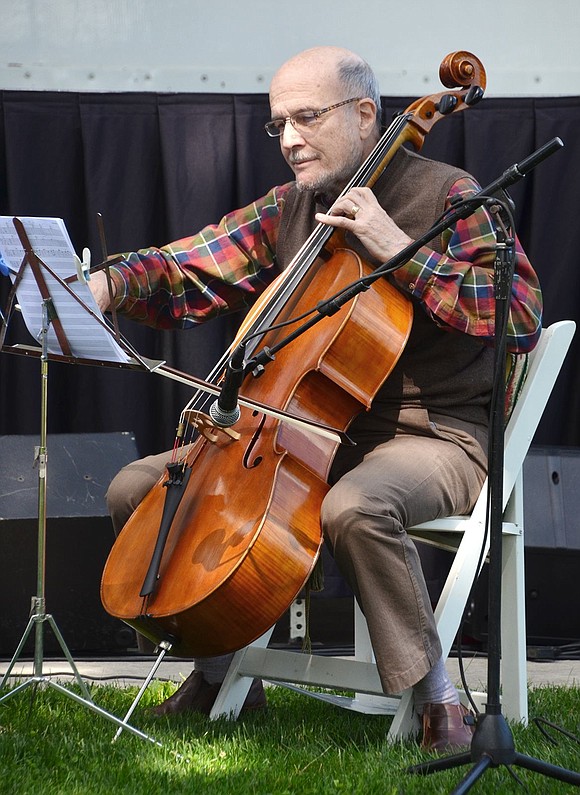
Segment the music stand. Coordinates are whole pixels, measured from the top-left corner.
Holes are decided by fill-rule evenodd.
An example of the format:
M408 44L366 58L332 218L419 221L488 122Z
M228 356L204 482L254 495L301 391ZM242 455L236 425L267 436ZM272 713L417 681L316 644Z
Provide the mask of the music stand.
M41 297L42 319L39 337L41 345L40 349L23 346L17 352L40 357L41 392L40 397L40 443L35 452L35 462L38 467L38 533L36 594L32 597L30 618L14 654L0 683L0 694L34 629L34 650L33 675L0 698L0 704L31 686L47 685L116 724L120 730L125 729L139 737L160 746L158 741L128 723L128 716L122 720L95 704L70 652L53 616L46 612L45 585L46 541L47 451L48 362L51 357L49 353L49 330L52 323L62 354L53 358L73 363L82 360L75 356L67 336L64 323L58 314L43 271L48 273L82 305L81 301L70 288L35 252L21 220L14 217L13 222L24 252L24 256L9 295L6 316L1 315L0 350L6 350L4 342L18 287L22 286L26 267L30 268ZM68 689L47 677L44 672L44 629L48 623L71 668L82 695ZM127 366L147 367L143 360L138 364L127 355Z

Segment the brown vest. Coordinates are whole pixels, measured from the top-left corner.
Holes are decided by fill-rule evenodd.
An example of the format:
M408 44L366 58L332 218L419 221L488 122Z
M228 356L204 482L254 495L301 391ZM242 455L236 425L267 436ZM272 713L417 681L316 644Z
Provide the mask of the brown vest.
M466 421L487 424L487 412L492 380L493 351L477 337L442 329L434 323L417 300L412 298L415 310L412 332L398 363L376 397L373 405L380 405L382 410L421 407L433 412ZM374 191L381 205L404 231L414 239L425 233L441 215L450 186L466 173L459 169L421 157L401 148L376 185ZM302 192L292 189L288 194L282 214L277 247L277 257L280 268L285 268L315 226L314 213L319 208L314 192ZM352 246L369 259L358 242L351 239ZM432 248L441 252L440 240L430 242Z

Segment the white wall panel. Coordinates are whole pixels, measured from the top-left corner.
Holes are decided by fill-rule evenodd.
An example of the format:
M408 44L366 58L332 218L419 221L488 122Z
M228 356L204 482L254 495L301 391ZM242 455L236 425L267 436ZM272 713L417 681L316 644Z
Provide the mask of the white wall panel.
M488 96L576 95L580 93L580 2L573 0L489 0L480 4L450 0L407 0L406 4L389 0L254 0L244 3L234 0L71 0L0 0L0 88L45 90L263 93L279 63L303 48L319 44L337 44L357 51L376 68L384 95L419 96L439 89L438 66L444 55L455 49L469 49L481 58L488 74Z

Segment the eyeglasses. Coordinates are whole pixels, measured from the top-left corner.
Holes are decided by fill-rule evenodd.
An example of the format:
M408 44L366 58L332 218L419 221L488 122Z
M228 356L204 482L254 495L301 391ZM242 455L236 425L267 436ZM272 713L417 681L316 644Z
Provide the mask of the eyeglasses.
M334 104L323 109L314 111L310 110L301 111L285 118L280 118L274 119L265 124L265 130L270 137L280 137L285 129L287 123L290 122L294 128L300 132L307 130L317 125L320 117L328 112L337 108L353 102L359 101L360 97L356 97Z

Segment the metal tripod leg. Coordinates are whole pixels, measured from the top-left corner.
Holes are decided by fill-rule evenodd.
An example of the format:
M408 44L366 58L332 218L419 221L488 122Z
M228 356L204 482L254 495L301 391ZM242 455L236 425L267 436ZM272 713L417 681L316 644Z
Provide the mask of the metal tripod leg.
M113 742L117 740L124 728L129 728L127 722L135 710L151 681L154 677L161 663L166 655L172 649L172 644L166 641L163 641L158 645L161 650L150 671L143 683L136 697L131 705L113 739Z
M33 609L40 608L37 612L33 612L19 644L0 683L0 693L4 687L18 659L33 628L35 628L35 650L33 670L33 675L0 698L0 704L31 686L37 687L43 685L51 687L119 726L116 738L122 729L126 729L137 736L161 747L161 743L127 723L128 718L136 703L123 721L95 704L64 640L54 620L53 616L42 611L44 600L35 596L32 601ZM50 625L61 648L74 673L75 679L81 690L82 696L56 682L51 681L43 672L43 631L46 621ZM148 680L149 682L154 670Z
M43 670L43 638L41 632L43 622L48 622L72 670L76 680L86 700L92 701L89 691L79 672L61 633L54 620L53 616L44 612L43 598L33 597L32 602L32 614L20 642L0 683L0 691L4 688L15 664L19 658L26 642L33 628L36 629L33 677L37 682L44 679ZM16 691L11 691L10 693L0 698L0 704L12 695Z

